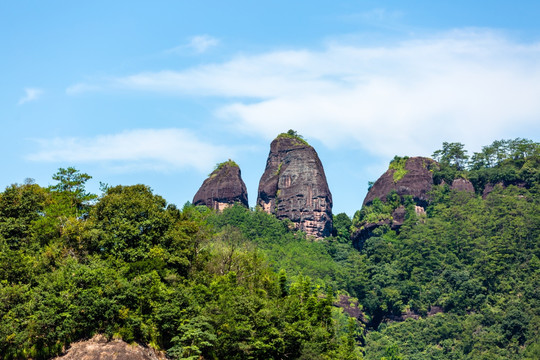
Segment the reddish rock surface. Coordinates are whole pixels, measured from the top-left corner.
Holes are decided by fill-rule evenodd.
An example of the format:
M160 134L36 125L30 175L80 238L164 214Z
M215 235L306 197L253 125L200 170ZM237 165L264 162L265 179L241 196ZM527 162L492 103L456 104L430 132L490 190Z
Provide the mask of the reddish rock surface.
M400 179L394 182L394 169L387 170L373 185L364 199L363 205L368 205L376 198L386 202L386 196L394 189L399 196L411 195L417 204L425 206L428 200L428 193L431 189L433 184L433 178L432 173L429 168L437 164L433 159L422 157L411 157L406 160L405 169L408 172Z
M105 337L101 335L95 335L92 339L71 344L65 355L56 358L53 360L163 360L167 359L165 355L150 348L145 347L136 344L132 345L120 340L107 341Z
M322 164L315 150L301 139L290 137L279 136L271 144L271 148L267 161L265 171L260 180L257 204L265 211L273 214L280 219L290 219L296 227L317 238L330 236L332 228L332 196L329 189Z
M468 180L462 178L458 178L453 180L451 187L452 190L459 191L464 191L474 193L474 187L472 183Z
M212 172L209 177L205 180L193 199L193 205L205 205L210 208L220 211L229 206L237 202L248 208L248 198L246 186L241 177L241 172L239 167L232 160L218 165L217 169Z

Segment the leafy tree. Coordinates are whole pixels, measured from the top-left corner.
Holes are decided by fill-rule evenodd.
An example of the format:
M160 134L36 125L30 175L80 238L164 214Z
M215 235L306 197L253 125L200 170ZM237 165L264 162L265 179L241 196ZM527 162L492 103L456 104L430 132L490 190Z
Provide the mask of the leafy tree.
M344 213L341 213L333 216L333 227L332 235L336 237L340 243L350 243L351 239L351 231L352 221L348 215Z
M434 152L432 155L435 160L436 160L442 165L451 167L458 171L466 170L467 163L468 159L467 150L464 149L464 144L460 143L453 143L443 142L443 148Z
M80 215L80 213L88 210L89 202L97 198L97 195L86 192L85 187L86 182L92 178L90 175L81 172L73 167L59 168L57 173L54 174L52 178L59 183L55 185L50 186L50 190L66 198L71 207L75 210L77 215Z
M32 224L39 219L45 206L46 194L42 188L31 182L27 182L26 184L20 185L15 184L8 187L5 190L0 196L0 236L4 238L9 247L13 249L18 249L22 246L26 246L39 245L32 242L33 234Z

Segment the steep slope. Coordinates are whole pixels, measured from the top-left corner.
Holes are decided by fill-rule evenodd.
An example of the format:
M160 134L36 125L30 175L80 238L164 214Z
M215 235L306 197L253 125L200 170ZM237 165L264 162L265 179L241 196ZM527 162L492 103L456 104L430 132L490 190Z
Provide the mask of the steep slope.
M257 204L265 211L273 214L280 219L290 219L296 227L317 238L329 236L332 229L332 196L329 189L322 164L314 148L293 132L279 135L271 144L270 152L267 161L265 171L260 179Z
M246 186L241 177L241 172L239 167L234 161L230 160L220 164L216 168L203 183L199 190L195 195L192 203L195 205L205 205L213 209L220 211L236 202L240 203L248 208L248 198Z

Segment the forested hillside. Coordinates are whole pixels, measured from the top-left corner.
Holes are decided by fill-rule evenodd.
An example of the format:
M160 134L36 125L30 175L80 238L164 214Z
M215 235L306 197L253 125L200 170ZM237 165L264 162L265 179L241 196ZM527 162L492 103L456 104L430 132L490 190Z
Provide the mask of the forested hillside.
M460 143L447 143L433 154L439 165L432 168L434 183L425 212L418 215L413 198L392 193L361 208L352 219L345 214L334 215L332 236L317 241L267 213L237 205L219 212L187 203L181 209L152 192L148 185L102 187L102 195L88 194L84 187L90 176L73 168L61 168L53 177L57 185L44 188L30 180L7 187L0 195L0 354L7 359L49 359L59 354L72 342L98 334L159 348L175 359L540 359L540 144L518 139L496 142L470 157ZM383 222L354 248L352 238L366 223L388 218L401 205L405 210L404 222L397 230ZM450 185L458 177L472 182L475 192L452 190Z

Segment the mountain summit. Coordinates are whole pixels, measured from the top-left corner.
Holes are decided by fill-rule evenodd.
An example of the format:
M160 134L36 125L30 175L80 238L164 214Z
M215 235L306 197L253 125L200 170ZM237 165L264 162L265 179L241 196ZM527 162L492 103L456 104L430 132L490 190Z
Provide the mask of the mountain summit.
M241 172L239 167L233 160L227 160L229 161L218 164L215 169L203 183L193 199L193 205L205 205L212 209L221 210L237 202L241 203L244 207L249 207L248 202L248 198L246 186L241 177Z
M296 227L317 238L329 236L332 230L332 196L329 189L323 167L316 151L300 136L290 129L289 132L280 134L271 144L265 170L260 180L257 203L265 212L274 214L279 219L290 219Z

